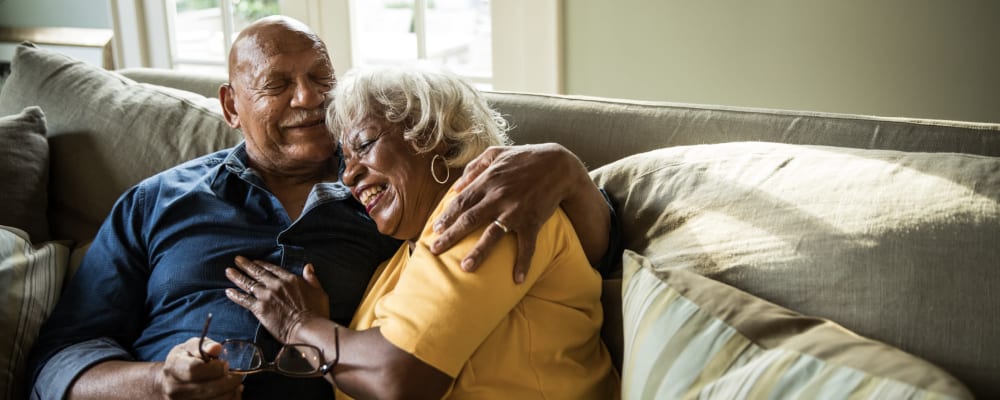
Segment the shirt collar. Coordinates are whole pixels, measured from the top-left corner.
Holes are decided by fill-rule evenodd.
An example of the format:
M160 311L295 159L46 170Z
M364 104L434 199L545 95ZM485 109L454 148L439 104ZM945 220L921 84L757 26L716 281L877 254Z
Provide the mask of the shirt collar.
M233 149L224 160L223 162L227 170L235 174L240 175L248 169L246 168L248 156L246 150L246 144L245 141L235 146Z
M343 163L341 160L340 167L340 173L337 181L320 183L313 187L307 200L305 208L310 208L310 205L322 203L328 201L338 201L347 199L352 196L349 188L343 184L339 176L342 176L343 168ZM230 172L245 179L263 186L262 180L247 166L248 156L245 142L242 142L235 146L228 156L223 161L226 169ZM342 160L339 147L337 150L337 156Z

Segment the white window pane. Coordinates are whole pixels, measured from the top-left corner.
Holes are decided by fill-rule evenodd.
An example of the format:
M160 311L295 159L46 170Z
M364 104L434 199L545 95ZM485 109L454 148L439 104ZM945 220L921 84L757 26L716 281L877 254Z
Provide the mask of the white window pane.
M352 3L356 8L357 25L355 43L355 48L357 59L356 65L378 65L398 63L417 59L417 45L414 22L414 0L360 0Z
M176 62L181 64L190 62L197 63L217 63L224 59L225 48L224 44L223 25L219 0L176 0L176 14L174 20L174 29L176 49L175 56Z
M488 0L428 0L428 9L426 13L426 35L427 59L444 65L457 74L468 77L488 80L491 75L491 27Z
M176 13L174 19L174 29L176 48L174 63L175 68L185 70L196 70L222 72L226 69L228 47L225 40L232 41L241 30L254 21L265 16L279 14L278 0L176 0ZM228 10L232 13L227 17L224 13Z

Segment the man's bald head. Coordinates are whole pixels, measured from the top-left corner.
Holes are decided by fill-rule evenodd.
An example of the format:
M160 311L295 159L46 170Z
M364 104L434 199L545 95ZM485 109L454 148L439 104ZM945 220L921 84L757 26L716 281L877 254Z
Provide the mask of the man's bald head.
M332 167L334 179L336 175L336 145L326 129L323 119L326 95L336 82L333 68L323 43L306 25L291 18L276 16L258 20L242 30L231 48L229 69L230 83L220 87L220 101L228 124L243 131L249 166L272 177L307 176L312 179L319 175L328 178Z
M230 83L246 72L246 67L261 64L261 58L272 57L286 51L301 51L310 48L320 53L322 57L329 58L325 45L319 37L305 24L291 17L276 15L262 18L250 24L241 31L233 43L229 56L229 71Z

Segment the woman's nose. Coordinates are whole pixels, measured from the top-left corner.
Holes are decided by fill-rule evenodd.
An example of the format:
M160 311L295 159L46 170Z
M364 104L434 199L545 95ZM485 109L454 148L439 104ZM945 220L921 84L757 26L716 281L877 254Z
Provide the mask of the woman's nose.
M347 157L345 153L344 160L345 168L343 174L343 183L348 186L355 186L357 182L361 175L361 169L356 159L352 157Z

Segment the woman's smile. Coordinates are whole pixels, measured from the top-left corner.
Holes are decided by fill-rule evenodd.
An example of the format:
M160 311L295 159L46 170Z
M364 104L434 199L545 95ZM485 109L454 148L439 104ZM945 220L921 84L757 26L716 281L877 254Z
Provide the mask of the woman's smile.
M370 214L384 194L387 187L387 185L366 185L358 189L355 196L366 208L366 212Z
M412 240L418 237L431 213L450 186L435 180L432 160L437 152L418 152L412 143L404 137L404 126L373 118L367 118L345 128L346 134L341 140L342 155L344 159L343 183L352 188L352 195L363 206L382 234L403 240ZM438 161L438 169L446 168L446 162Z

